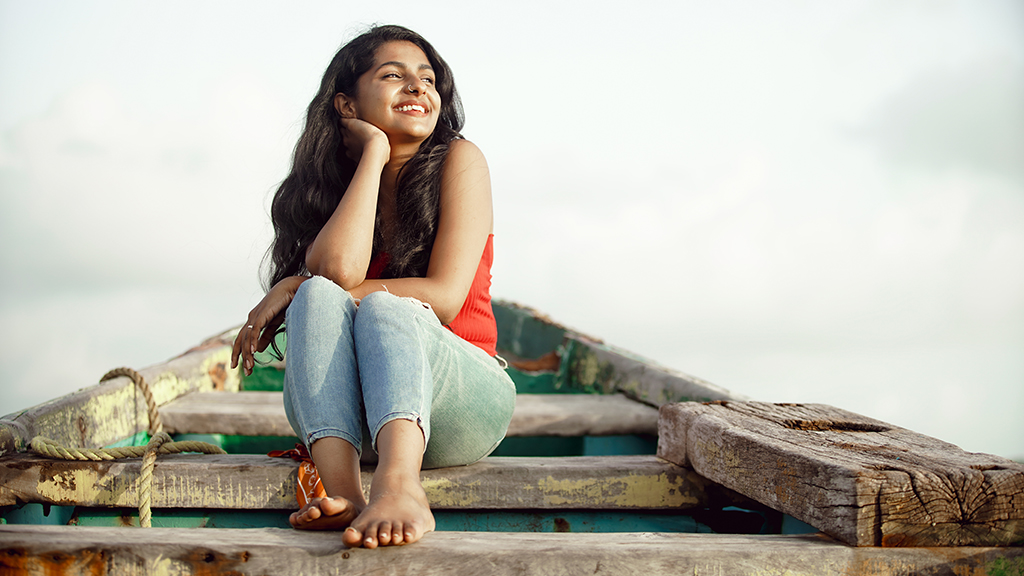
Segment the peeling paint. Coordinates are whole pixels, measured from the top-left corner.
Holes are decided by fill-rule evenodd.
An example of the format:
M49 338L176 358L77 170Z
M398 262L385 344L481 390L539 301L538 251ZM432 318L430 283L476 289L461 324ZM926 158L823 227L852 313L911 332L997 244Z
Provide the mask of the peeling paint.
M482 500L477 490L483 483L479 480L467 482L455 481L445 478L430 478L423 480L422 484L427 495L428 501L435 507L447 507L472 508Z
M135 385L127 378L117 378L85 388L73 393L26 410L16 416L13 421L4 421L0 426L0 456L23 448L36 434L41 433L59 443L83 448L96 448L117 442L147 428L149 424L144 398ZM237 391L239 379L237 372L224 369L230 359L230 347L222 346L189 354L139 371L146 377L158 405L164 404L186 393L194 391L212 391L218 382L225 391Z

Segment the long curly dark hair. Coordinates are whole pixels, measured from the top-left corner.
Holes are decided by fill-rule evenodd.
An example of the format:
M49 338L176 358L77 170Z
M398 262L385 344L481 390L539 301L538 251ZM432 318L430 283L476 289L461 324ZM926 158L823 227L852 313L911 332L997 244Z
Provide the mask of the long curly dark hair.
M291 171L275 193L270 211L276 237L267 254L270 261L267 289L288 276L307 274L304 254L332 214L346 190L356 170L356 163L347 157L343 146L340 117L333 104L337 93L355 94L358 79L372 67L377 49L390 41L408 41L419 47L425 54L435 73L435 87L442 101L436 128L399 172L395 193L399 224L394 238L385 239L380 235L379 214L374 234L374 256L385 250L389 257L384 278L424 276L435 237L439 212L440 179L451 141L461 138L464 114L450 68L432 46L420 35L402 26L385 25L374 27L345 44L336 54L325 72L318 93L308 106L305 127L295 149Z

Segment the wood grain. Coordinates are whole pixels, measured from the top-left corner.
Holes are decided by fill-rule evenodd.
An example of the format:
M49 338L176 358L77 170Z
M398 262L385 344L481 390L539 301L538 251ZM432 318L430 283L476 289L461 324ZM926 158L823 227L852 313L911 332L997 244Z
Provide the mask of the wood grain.
M372 550L344 548L337 534L278 529L222 529L61 527L49 526L0 526L0 573L35 574L267 574L356 574L444 576L463 575L511 576L520 574L573 576L616 575L673 576L681 574L720 575L812 574L826 576L897 576L925 574L1020 574L1024 564L1024 548L912 549L852 548L819 536L769 536L645 533L528 533L432 532L413 545Z
M709 505L708 483L692 472L651 456L621 456L615 457L521 458L493 457L469 466L422 471L421 478L432 506L439 509L687 509ZM153 508L295 509L296 463L290 459L251 455L171 455L158 458L153 477ZM53 460L26 454L16 454L0 459L0 506L28 502L95 507L134 507L138 505L137 481L141 459L99 462ZM364 490L368 492L372 469L364 468L362 476Z
M692 468L703 476L773 508L789 514L845 542L859 546L944 546L1021 544L1024 540L1024 465L997 456L968 453L951 444L851 412L820 404L775 404L752 402L722 402L706 404L682 403L662 406L659 423L659 457Z
M656 435L658 414L657 409L616 394L607 396L580 394L556 395L552 394L536 395L521 394L516 397L516 406L507 436L585 436L643 434ZM281 392L245 392L231 393L205 392L186 395L162 407L160 415L169 433L230 434L253 436L294 436L285 414Z

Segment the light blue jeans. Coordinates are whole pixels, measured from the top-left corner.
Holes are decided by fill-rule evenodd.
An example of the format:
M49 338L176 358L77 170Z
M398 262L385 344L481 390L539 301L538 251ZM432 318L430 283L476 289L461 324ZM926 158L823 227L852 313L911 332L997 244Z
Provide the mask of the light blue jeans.
M429 305L385 292L373 292L357 304L348 292L328 279L316 276L301 284L286 314L287 342L284 405L291 426L308 447L322 437L339 437L354 445L365 463L374 461L377 435L385 423L402 418L418 423L426 440L423 469L470 464L491 453L505 436L515 404L515 386L497 360L443 327Z

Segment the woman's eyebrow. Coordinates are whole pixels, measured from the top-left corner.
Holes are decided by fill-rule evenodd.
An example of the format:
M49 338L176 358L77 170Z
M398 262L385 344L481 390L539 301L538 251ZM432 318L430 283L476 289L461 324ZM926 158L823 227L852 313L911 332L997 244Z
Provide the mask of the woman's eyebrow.
M391 65L401 68L407 68L408 66L406 63L397 61L388 61L380 64L376 70L379 70L384 67ZM428 64L420 64L418 68L420 70L428 70L433 71L432 65Z

